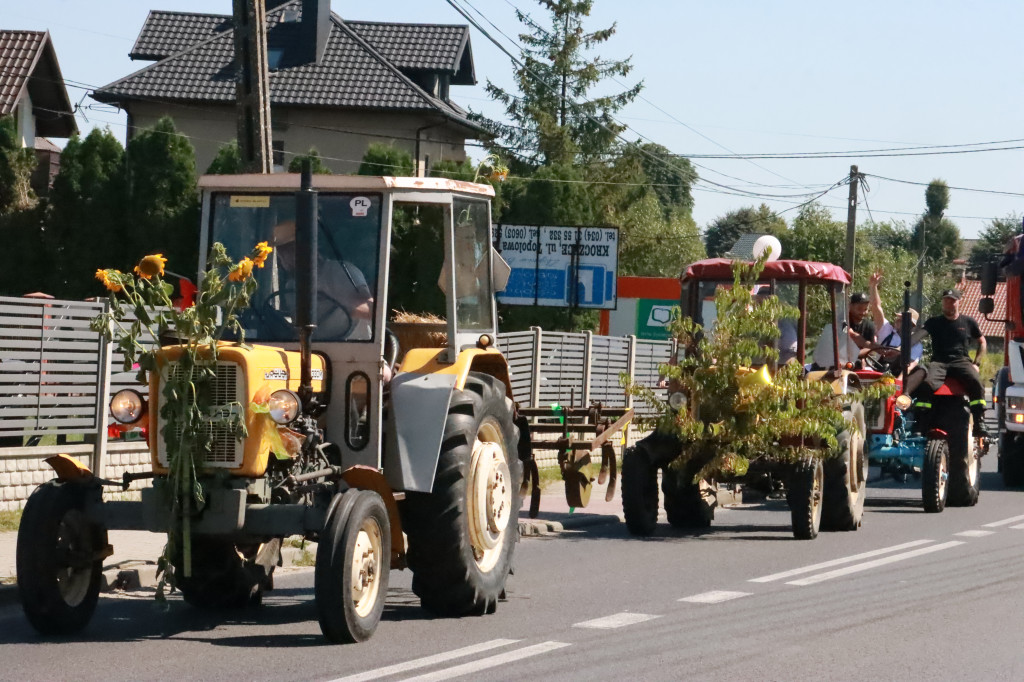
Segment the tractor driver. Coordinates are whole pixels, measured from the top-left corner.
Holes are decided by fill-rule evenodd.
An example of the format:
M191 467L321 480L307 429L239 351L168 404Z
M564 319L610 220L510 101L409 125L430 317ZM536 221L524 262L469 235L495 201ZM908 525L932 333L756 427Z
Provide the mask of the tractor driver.
M893 322L887 320L884 313L878 288L883 276L882 271L876 271L869 278L870 309L874 324L878 330L877 335L878 344L877 348L880 352L884 365L883 369L891 370L895 375L901 372L900 361L900 350L902 343L899 330L902 330L903 312L897 313ZM908 372L912 371L920 361L923 355L923 349L922 344L918 343L911 346L910 363L907 368ZM919 313L913 309L909 309L912 330L918 324Z
M318 324L315 336L321 341L332 341L349 340L353 341L370 340L372 336L371 322L374 299L363 274L357 267L348 261L329 259L318 253L317 268L318 272L317 291ZM295 220L286 220L276 225L273 230L274 247L278 257L277 262L285 273L294 276L296 254L295 241Z
M779 354L778 363L784 365L796 359L798 348L797 320L791 318L781 317L778 321L780 335L775 344ZM759 304L765 301L771 294L771 286L762 284L755 292L753 296L754 303Z
M984 422L984 412L986 408L984 389L979 372L979 362L988 347L976 321L971 316L959 314L960 290L947 288L942 295L942 315L929 318L923 326L932 339L932 362L928 364L924 381L931 390L938 390L943 384L947 376L957 379L962 383L967 393L974 424L974 437L988 437ZM975 340L978 347L973 360L969 357L969 347Z

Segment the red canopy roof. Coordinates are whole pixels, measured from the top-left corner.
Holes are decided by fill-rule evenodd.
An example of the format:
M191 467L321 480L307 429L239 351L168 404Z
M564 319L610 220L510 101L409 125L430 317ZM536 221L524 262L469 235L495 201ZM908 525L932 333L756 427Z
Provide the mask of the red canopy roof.
M813 262L794 260L778 260L765 263L764 269L759 277L759 281L782 280L832 281L847 284L851 282L850 277L842 267L829 263ZM683 281L694 280L732 280L734 260L725 258L716 258L699 261L688 266L683 275Z

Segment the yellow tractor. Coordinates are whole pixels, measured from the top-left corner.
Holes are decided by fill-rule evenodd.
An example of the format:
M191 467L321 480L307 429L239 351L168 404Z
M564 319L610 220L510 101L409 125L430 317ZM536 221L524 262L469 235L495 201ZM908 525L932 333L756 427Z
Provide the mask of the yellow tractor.
M220 242L235 259L263 240L274 248L264 267L252 273L260 281L250 309L241 316L246 341L221 343L212 394L220 410L241 410L247 434L212 433L212 446L196 454L205 502L191 512L189 560L181 550L168 552L184 600L199 607L237 607L258 604L279 562L282 538L299 534L316 543L315 597L322 633L332 642L364 641L372 635L382 614L391 568L409 568L423 607L441 616L492 613L503 594L518 536L522 464L506 360L494 346L497 319L493 292L503 289L509 269L491 247L490 186L441 179L310 175L306 174L203 176L200 255ZM180 349L170 344L156 353L159 370L150 372L148 391L122 391L111 398L112 415L124 424L148 426L153 470L106 482L69 457L51 458L57 477L36 490L26 504L17 541L18 582L26 616L43 634L73 633L88 624L97 601L102 560L111 553L106 531L126 529L168 532L175 498L168 481L168 452L164 410L169 397L161 386L179 369ZM400 279L405 297L436 301L446 322L435 346L400 348L387 313L405 303L389 289ZM102 488L151 480L136 501L103 500ZM288 457L271 452L280 438L292 444ZM265 414L245 409L255 403L266 404ZM408 240L419 240L425 247L408 249Z

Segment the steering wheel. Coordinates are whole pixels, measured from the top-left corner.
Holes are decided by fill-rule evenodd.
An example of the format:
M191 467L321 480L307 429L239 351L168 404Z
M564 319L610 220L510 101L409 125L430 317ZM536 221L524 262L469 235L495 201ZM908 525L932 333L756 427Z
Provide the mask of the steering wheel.
M385 326L384 335L385 333L384 350L384 359L392 370L394 372L397 359L400 354L400 344L397 335L389 328Z
M280 288L267 295L259 305L253 308L259 327L259 331L265 334L271 334L274 340L292 339L297 334L293 322L277 307L273 305L274 301L280 299L285 292Z

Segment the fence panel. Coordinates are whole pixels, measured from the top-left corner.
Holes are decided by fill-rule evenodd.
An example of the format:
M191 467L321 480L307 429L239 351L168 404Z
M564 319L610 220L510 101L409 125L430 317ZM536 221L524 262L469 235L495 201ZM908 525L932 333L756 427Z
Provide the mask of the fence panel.
M533 378L533 359L536 352L535 335L532 331L499 333L496 344L508 361L513 395L514 400L525 406L530 404Z
M586 336L580 333L568 333L552 332L543 334L540 355L540 374L536 379L540 382L539 405L547 405L557 402L566 406L582 406L585 350Z
M620 374L628 371L629 351L629 339L625 337L596 336L592 336L591 356L591 376L590 397L592 401L599 401L604 405L610 407L624 407L628 404L625 392L619 381Z
M666 363L670 357L673 344L669 341L636 340L635 361L633 378L637 383L651 387L662 400L667 400L667 388L657 388L659 377L659 365ZM638 416L653 416L655 413L653 409L642 401L634 401L634 407Z

